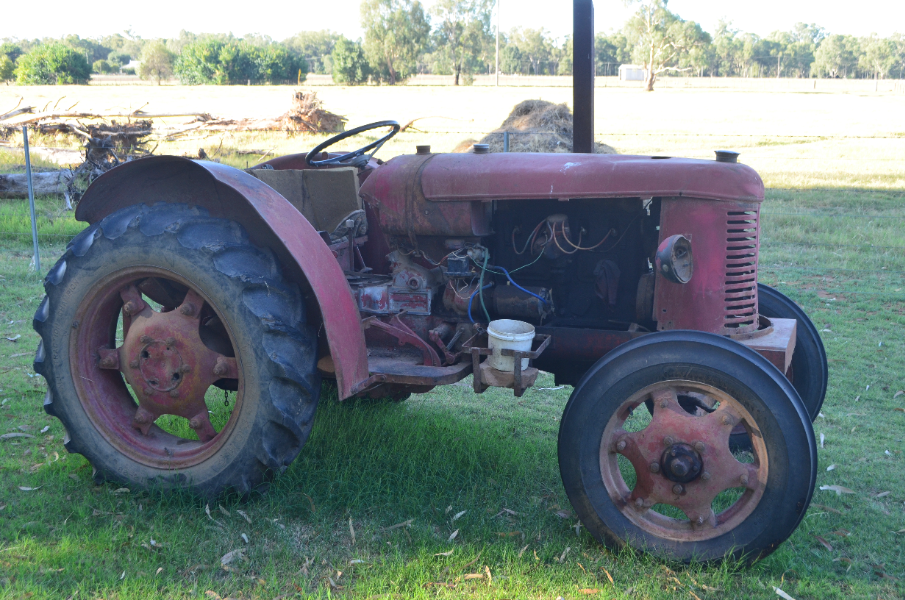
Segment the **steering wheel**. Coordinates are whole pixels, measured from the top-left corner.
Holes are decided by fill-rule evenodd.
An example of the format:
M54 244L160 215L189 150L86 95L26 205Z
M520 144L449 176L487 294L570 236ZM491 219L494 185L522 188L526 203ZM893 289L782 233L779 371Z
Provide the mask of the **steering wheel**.
M328 139L313 149L306 155L305 160L308 165L314 167L344 163L354 166L363 166L367 163L367 159L364 161L356 160L367 152L373 149L368 159L387 141L393 137L401 128L397 121L387 120L364 125L341 133ZM317 161L312 159L328 147L348 138L376 128L390 127L393 129L381 138L367 145L352 152L339 156Z

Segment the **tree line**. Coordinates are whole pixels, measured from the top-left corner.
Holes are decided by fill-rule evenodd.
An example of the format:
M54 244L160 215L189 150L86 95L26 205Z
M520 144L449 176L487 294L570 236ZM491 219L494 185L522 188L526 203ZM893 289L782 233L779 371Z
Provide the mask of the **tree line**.
M440 0L427 9L417 0L362 0L359 10L364 37L353 41L331 31L304 31L280 42L263 35L197 34L182 30L177 38L145 40L129 31L90 40L71 35L58 39L27 40L5 39L0 44L0 80L14 79L20 84L86 83L93 74L123 72L133 60L139 62L138 75L159 82L176 76L184 84L302 83L308 73L330 74L336 83L352 85L368 83L397 84L418 73L452 75L455 85L471 83L476 74L493 74L496 62L496 33L492 23L496 0ZM897 33L889 37L832 34L816 24L797 23L790 31L776 31L764 37L734 29L731 23L720 22L713 33L669 10L667 0L636 0L637 10L619 30L596 34L596 74L613 75L620 64L638 64L645 70L645 85L650 91L660 76L876 78L905 77L905 36ZM500 34L500 72L506 74L539 75L572 75L572 42L570 36L555 38L542 28L517 28Z

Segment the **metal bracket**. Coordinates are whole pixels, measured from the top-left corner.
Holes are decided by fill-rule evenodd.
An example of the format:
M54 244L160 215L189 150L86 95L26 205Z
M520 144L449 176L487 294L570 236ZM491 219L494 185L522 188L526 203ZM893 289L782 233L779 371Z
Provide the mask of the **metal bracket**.
M510 349L501 350L501 356L510 356L514 358L513 387L515 397L521 397L526 389L525 381L521 364L522 359L529 358L529 369L531 360L538 358L551 342L553 336L549 334L536 334L533 341L542 341L535 351L517 351ZM473 387L475 393L482 393L490 386L482 380L480 365L482 356L487 356L493 353L490 348L471 347L470 352L472 357Z

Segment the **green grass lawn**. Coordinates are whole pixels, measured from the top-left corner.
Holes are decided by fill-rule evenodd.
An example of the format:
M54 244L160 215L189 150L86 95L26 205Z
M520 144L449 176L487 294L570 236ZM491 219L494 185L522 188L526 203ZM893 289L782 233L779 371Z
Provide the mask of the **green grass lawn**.
M91 465L63 449L63 425L43 412L44 381L30 368L37 340L30 319L44 293L33 269L27 202L0 200L0 434L27 434L0 440L0 598L461 598L777 598L776 587L794 598L902 598L905 594L905 396L905 325L905 163L878 159L905 157L905 140L841 140L838 124L827 130L829 140L781 140L773 145L764 131L743 148L742 158L759 170L770 185L762 216L761 280L800 302L822 333L830 364L829 392L814 431L820 441L818 486L839 485L853 492L816 491L810 510L792 537L773 554L748 569L731 563L716 567L670 565L630 551L615 554L600 546L578 523L559 482L555 437L570 388L557 389L546 375L520 399L503 389L472 395L469 380L397 403L335 402L326 388L310 439L295 463L261 496L209 506L184 495L139 494L113 485L94 485ZM663 153L674 142L673 155L704 155L726 139L690 138L684 125L665 132L662 139L625 135L623 141L607 139L623 152ZM81 226L51 198L38 202L43 267L46 271ZM756 124L756 111L750 107L743 117ZM788 159L805 147L807 160ZM246 160L231 148L233 162Z

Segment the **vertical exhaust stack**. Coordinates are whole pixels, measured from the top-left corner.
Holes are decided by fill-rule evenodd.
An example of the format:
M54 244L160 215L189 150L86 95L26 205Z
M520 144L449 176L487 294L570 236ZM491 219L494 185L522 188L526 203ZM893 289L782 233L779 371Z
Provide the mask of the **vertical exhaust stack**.
M594 92L595 70L594 25L594 11L593 0L573 0L573 153L594 153Z

